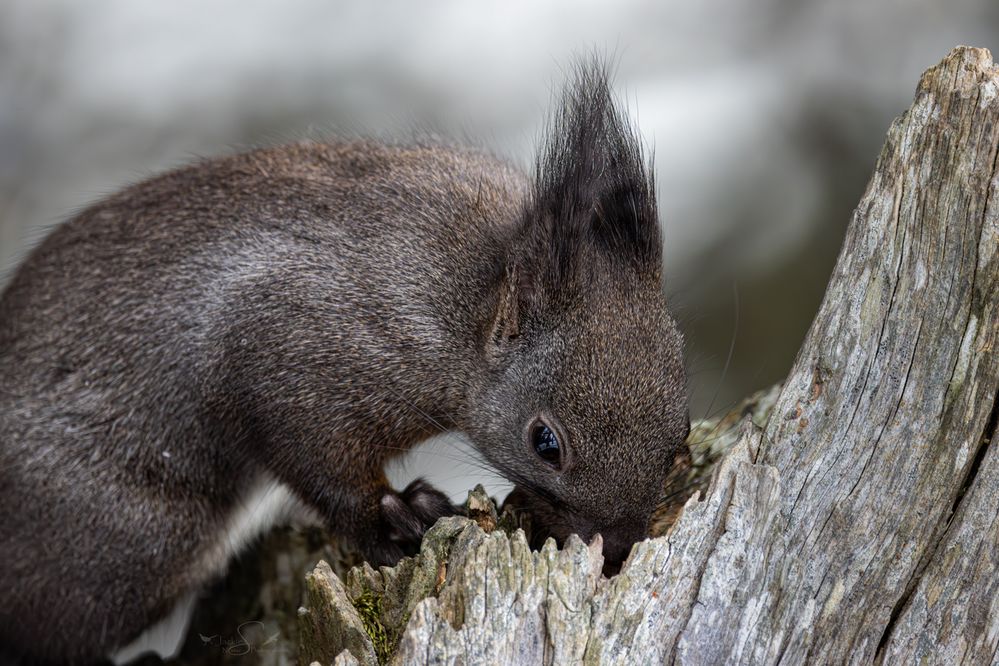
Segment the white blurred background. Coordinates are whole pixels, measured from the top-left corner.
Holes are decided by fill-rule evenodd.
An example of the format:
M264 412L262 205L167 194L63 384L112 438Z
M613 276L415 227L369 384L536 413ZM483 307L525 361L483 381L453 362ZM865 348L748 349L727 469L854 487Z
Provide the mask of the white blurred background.
M395 136L426 125L463 133L529 167L532 146L551 96L573 54L597 49L617 61L617 85L655 155L670 282L690 348L694 417L720 410L752 391L783 378L818 305L852 208L861 194L890 120L908 106L920 74L958 44L999 48L999 4L994 0L848 0L556 1L289 0L267 3L246 0L146 2L129 0L6 0L0 4L0 285L44 232L82 206L130 182L193 158L296 138L359 130ZM443 442L415 465L458 493L469 481ZM727 373L723 371L732 339L735 346Z

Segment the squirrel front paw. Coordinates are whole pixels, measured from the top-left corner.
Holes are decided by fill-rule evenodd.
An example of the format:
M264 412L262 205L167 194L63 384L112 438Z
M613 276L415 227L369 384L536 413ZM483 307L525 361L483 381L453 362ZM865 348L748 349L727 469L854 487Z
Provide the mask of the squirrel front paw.
M439 518L456 514L458 510L449 500L446 495L432 486L422 479L416 479L401 492L390 490L380 498L380 528L376 544L370 550L369 557L379 564L393 565L403 556L414 555L418 552L423 535Z

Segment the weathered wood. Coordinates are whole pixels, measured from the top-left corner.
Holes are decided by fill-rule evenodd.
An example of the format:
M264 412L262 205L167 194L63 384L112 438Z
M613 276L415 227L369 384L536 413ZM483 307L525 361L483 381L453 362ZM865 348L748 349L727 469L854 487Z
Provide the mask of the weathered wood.
M740 603L699 599L678 655L694 659L743 656L755 661L871 661L894 629L893 612L906 602L929 563L947 555L938 546L965 485L986 480L973 475L977 455L987 453L999 380L999 357L994 352L997 330L996 207L990 196L994 189L999 110L996 89L999 74L985 50L959 49L923 76L912 108L894 123L870 184L856 212L823 303L764 432L757 466L773 466L781 480L774 510L753 519L773 518L775 530L764 539L743 540L760 549L738 580ZM715 575L732 576L731 568L714 574L709 565L702 584L711 585Z
M313 662L330 663L341 653L346 650L362 664L372 666L378 663L370 633L357 609L348 597L342 585L326 561L321 561L306 578L307 593L306 604L299 612L300 637L299 664L305 666Z
M395 663L739 663L864 662L995 663L999 637L999 453L994 445L999 391L999 312L999 217L996 164L999 130L999 73L986 50L959 48L922 76L912 107L893 123L869 186L856 210L821 309L763 428L746 421L732 450L719 462L707 493L692 497L667 535L638 544L618 577L603 579L598 545L571 539L560 552L551 544L532 554L521 534L485 533L469 520L450 518L433 529L414 567L436 567L439 582L420 601L407 584L388 597L408 599ZM372 579L400 577L384 570Z

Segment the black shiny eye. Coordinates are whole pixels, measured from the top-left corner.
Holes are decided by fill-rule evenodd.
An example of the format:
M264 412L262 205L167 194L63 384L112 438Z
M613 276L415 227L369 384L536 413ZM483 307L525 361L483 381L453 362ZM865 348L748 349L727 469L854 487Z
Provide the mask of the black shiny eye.
M546 425L542 423L538 423L532 428L531 435L531 442L535 451L545 462L558 468L561 462L561 455L559 442L554 432Z

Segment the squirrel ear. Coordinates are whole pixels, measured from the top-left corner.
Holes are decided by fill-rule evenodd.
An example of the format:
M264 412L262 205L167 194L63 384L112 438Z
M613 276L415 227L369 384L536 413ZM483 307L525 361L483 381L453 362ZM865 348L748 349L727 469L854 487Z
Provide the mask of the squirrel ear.
M519 336L520 332L520 300L517 264L508 264L501 278L488 343L492 350Z
M536 251L541 250L549 280L569 277L580 260L592 248L615 263L634 267L640 271L659 274L662 250L651 165L646 163L640 141L623 113L617 108L610 86L607 65L595 58L576 64L574 81L567 87L551 122L536 164L533 192L525 208L523 220L525 237L534 237Z

